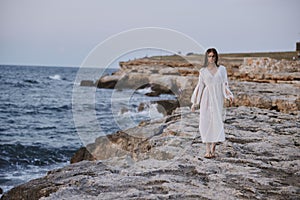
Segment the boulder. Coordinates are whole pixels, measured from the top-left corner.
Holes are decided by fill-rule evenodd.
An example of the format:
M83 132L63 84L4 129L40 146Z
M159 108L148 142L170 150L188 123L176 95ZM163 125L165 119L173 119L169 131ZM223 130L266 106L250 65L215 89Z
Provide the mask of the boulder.
M180 106L178 100L161 100L157 101L151 102L154 103L158 104L158 108L157 108L159 112L165 115L171 115L174 110Z
M95 159L91 153L89 153L91 152L87 150L86 147L81 147L80 149L76 151L76 152L72 157L70 161L71 165L73 163L79 162L83 160L91 160L89 161L95 160Z
M149 75L145 74L137 73L127 73L120 77L120 78L116 84L115 87L115 89L122 89L126 88L135 89L133 90L139 89L145 87L149 85Z
M80 82L80 86L94 87L95 85L94 81L90 80L83 80Z
M107 75L106 76L102 76L97 82L96 84L98 88L104 88L113 89L121 77L117 75L110 75L112 76Z

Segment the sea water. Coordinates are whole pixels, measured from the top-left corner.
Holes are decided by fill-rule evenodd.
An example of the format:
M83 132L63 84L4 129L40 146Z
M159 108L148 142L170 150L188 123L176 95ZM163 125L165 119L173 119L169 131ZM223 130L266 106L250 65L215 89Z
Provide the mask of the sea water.
M141 121L162 117L162 114L157 112L155 105L148 102L163 99L174 99L173 95L164 95L157 97L148 97L143 94L150 91L149 87L138 91L124 90L118 91L118 98L113 97L116 91L113 89L106 89L91 87L82 87L77 79L79 71L85 73L85 77L90 80L96 81L101 74L110 74L117 69L101 69L88 69L86 71L76 67L56 67L34 66L12 66L6 65L0 67L0 97L1 101L0 106L0 186L5 192L15 186L26 182L32 179L42 177L50 170L67 165L75 151L82 146L94 141L96 137L107 134L113 133L121 129L129 128L137 124ZM89 92L94 92L94 111L96 115L97 126L87 118L84 118L85 114L91 109L79 110L74 109L74 98L85 97L85 92ZM146 107L143 111L138 111L138 107L141 102L146 103ZM80 88L81 95L74 95L74 88ZM84 117L74 120L74 112ZM78 120L84 121L84 126L78 125ZM89 130L92 134L85 135ZM126 123L129 118L131 123ZM128 98L127 93L131 96Z

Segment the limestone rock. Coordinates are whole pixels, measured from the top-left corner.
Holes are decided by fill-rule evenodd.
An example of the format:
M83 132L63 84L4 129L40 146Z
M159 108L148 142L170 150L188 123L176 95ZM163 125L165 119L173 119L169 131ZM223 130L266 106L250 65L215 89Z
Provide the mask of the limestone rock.
M292 84L287 84L265 83L244 82L234 81L230 81L230 87L233 92L235 97L234 106L245 106L263 108L267 109L271 109L287 113L292 113L300 110L299 103L298 103L300 96L299 97L300 91L298 85Z
M142 123L136 127L108 136L106 141L99 137L94 144L93 155L104 160L92 161L83 161L58 169L50 171L45 177L33 180L17 187L4 194L3 199L36 199L40 198L44 200L65 199L283 199L297 199L300 194L300 161L299 146L300 142L299 131L300 125L299 112L293 115L266 109L253 108L241 106L228 108L226 113L225 126L226 141L217 145L217 157L213 159L204 159L205 146L201 141L198 131L198 123L199 111L192 113L188 108L184 107L179 108L171 115L155 121ZM118 155L115 149L120 150ZM104 143L109 142L109 146Z
M235 101L234 106L245 106L272 109L288 113L300 110L299 102L300 72L300 61L277 60L266 57L249 57L247 58L221 58L220 63L226 66L232 90L235 95ZM190 56L170 56L146 58L120 63L121 67L119 71L115 72L112 77L106 76L99 79L98 87L106 87L118 89L129 88L136 89L148 86L151 86L152 92L145 94L149 96L158 96L165 93L174 94L178 99L180 106L190 106L190 98L198 80L199 67L203 58L192 55Z
M296 61L278 60L265 57L259 58L245 58L242 64L236 67L232 70L228 70L228 75L233 79L244 81L258 82L281 83L299 83L300 79L300 62Z

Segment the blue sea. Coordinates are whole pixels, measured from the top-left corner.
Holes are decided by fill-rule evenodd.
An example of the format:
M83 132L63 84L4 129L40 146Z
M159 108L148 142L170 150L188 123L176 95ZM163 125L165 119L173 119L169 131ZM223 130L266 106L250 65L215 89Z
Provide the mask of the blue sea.
M137 124L142 120L146 120L162 117L162 114L157 111L155 105L149 102L162 99L174 99L173 95L162 95L158 97L150 97L143 95L151 89L147 88L135 91L128 90L116 91L112 89L104 89L80 86L81 77L95 81L102 75L113 73L117 69L98 69L88 68L84 70L76 67L17 66L4 65L0 67L0 97L1 101L0 109L0 186L5 192L15 186L36 178L46 175L47 171L67 165L75 151L81 147L93 141L99 136L116 132L117 130L129 128ZM90 94L94 94L92 102L94 106L90 102L78 103L77 98L88 99ZM137 110L141 102L146 104L144 111ZM95 113L96 118L90 118L90 112Z

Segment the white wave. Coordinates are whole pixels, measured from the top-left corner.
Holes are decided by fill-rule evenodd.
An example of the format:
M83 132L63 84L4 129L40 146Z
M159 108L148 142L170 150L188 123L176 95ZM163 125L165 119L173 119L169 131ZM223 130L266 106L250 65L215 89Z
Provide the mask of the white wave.
M157 108L158 104L146 104L145 109L139 112L137 110L135 111L125 109L121 109L118 114L118 117L123 117L140 118L147 118L145 117L152 119L150 120L155 119L162 118L164 116L163 114L159 112Z
M151 104L150 108L149 109L149 115L151 119L151 120L156 119L158 119L164 117L164 116L163 114L159 112L157 108L158 104L154 103L156 104Z
M139 107L127 107L129 106L119 104L113 107L113 113L114 119L119 129L124 130L137 126L138 126L141 121L146 121L150 120L150 121L159 119L164 117L163 113L158 112L158 106L159 105L148 102L144 102L144 107L143 109L138 106Z
M147 88L139 89L136 91L139 93L144 94L152 92L152 91L151 87L145 87Z
M50 79L57 80L62 80L61 76L58 74L53 75L55 76L49 76Z

